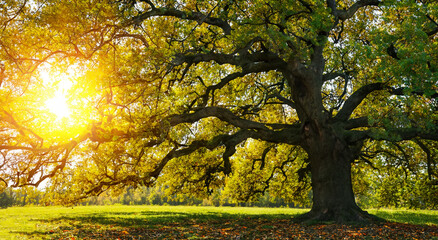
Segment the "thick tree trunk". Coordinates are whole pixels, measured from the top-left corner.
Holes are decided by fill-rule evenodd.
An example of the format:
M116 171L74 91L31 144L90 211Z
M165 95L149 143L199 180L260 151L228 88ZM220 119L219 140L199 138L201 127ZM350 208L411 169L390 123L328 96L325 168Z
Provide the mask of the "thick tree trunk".
M360 209L356 204L352 187L351 176L351 164L359 154L360 147L349 145L344 136L345 129L338 124L333 122L332 116L326 111L322 103L322 98L321 91L323 82L322 75L324 68L323 47L316 47L312 59L312 64L307 68L302 65L299 61L291 61L288 66L290 70L288 74L285 75L291 88L291 96L295 103L298 117L303 124L302 131L304 142L300 145L307 151L310 161L311 177L313 193L313 205L310 212L298 218L298 220L311 221L359 222L369 222L377 218Z
M358 222L371 222L379 219L362 210L356 204L352 187L351 174L351 164L356 155L355 151L332 130L330 128L322 129L320 125L318 128L313 127L307 128L308 132L307 144L306 150L309 156L311 167L311 177L313 192L313 205L310 212L300 217L299 220L310 221Z

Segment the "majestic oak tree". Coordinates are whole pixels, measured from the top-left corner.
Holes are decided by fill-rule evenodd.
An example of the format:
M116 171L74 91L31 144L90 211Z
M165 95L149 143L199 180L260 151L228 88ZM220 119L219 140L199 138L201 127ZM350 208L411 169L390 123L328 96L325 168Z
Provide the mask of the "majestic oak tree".
M296 182L310 176L313 198L312 210L301 218L310 220L365 221L373 218L357 206L352 188L351 167L358 160L372 165L374 161L381 161L382 144L411 142L417 146L416 164L427 172L432 183L437 177L435 157L438 137L437 88L438 70L438 5L435 1L421 0L394 1L390 0L300 0L296 1L268 0L179 1L175 0L67 1L3 1L1 9L1 48L0 163L1 186L38 185L50 178L49 184L54 194L62 194L74 200L129 185L152 185L163 178L171 190L183 192L205 192L221 187L239 199L247 200L255 194L274 189L284 195L307 187ZM57 92L65 79L69 81L62 93L70 110L62 116L59 109L49 112L43 103Z

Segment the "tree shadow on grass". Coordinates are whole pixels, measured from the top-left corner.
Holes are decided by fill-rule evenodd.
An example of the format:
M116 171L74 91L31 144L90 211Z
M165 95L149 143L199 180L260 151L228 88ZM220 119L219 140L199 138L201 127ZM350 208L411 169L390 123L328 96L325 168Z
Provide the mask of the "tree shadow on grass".
M36 221L56 222L63 221L76 221L89 224L110 225L114 225L122 227L141 227L158 225L171 223L190 224L202 222L221 222L232 219L234 220L263 219L271 220L280 219L290 219L297 215L283 214L237 214L208 211L200 213L191 213L175 211L144 211L140 212L122 212L100 213L92 213L79 216L66 216L54 218L49 220L41 219Z
M24 235L30 238L57 239L64 239L69 237L93 239L126 239L126 233L149 237L150 238L159 238L163 234L168 237L174 235L179 238L198 238L189 234L196 234L200 232L196 227L209 226L206 228L221 229L233 226L243 226L243 229L260 226L260 221L268 222L280 220L290 220L295 215L283 214L236 214L210 211L206 211L201 213L189 213L175 210L174 211L111 212L93 213L86 214L56 217L48 219L32 219L39 225L45 226L48 230L46 231L39 230L31 232L15 232L13 233ZM270 224L262 224L264 229L270 229Z
M38 224L48 227L46 232L40 230L32 232L20 233L29 238L48 239L172 239L234 239L238 238L245 239L263 238L272 239L294 238L303 239L341 239L345 238L362 239L376 238L381 239L429 239L438 238L438 221L434 215L400 212L392 213L392 216L387 216L389 220L393 218L399 219L412 217L428 219L434 221L437 225L433 226L424 226L394 223L384 223L365 226L357 226L334 224L326 224L306 225L293 222L294 215L284 214L262 214L258 215L248 214L237 214L209 211L194 213L179 211L108 212L56 217L49 219L33 219ZM384 212L378 212L379 217L385 217Z

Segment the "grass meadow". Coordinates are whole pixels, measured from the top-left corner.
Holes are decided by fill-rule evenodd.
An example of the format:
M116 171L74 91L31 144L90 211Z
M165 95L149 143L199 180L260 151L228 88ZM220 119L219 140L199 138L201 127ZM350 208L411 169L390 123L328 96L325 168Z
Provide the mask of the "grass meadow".
M303 236L309 236L308 239L325 239L322 234L330 231L329 227L321 232L319 228L307 228L298 224L292 227L290 221L295 216L309 210L305 209L279 208L212 207L165 206L130 206L114 205L110 206L47 207L14 207L0 210L0 239L138 239L234 239L241 235L241 239L257 239L261 234L260 239L281 239L283 235L293 238ZM378 210L369 210L369 212L392 222L407 224L401 226L420 225L438 230L438 211L426 211L380 209ZM345 230L346 234L358 234L366 236L366 232L357 230ZM318 234L320 235L303 235L305 234Z

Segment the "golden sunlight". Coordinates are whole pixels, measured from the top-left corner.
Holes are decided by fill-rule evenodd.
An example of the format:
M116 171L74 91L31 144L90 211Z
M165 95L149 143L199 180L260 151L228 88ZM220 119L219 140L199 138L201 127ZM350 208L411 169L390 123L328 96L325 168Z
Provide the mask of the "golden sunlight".
M45 107L52 113L56 115L58 119L61 119L66 118L70 116L71 112L68 105L66 96L61 93L62 92L57 92L55 96L45 101Z
M37 132L40 136L44 136L48 139L71 139L87 130L93 115L90 100L95 93L87 89L88 84L92 81L84 75L84 69L77 65L74 64L67 66L47 65L40 68L38 75L40 86L37 90L35 98L39 100L40 124Z
M67 78L66 74L62 74L57 76L49 71L44 71L40 73L40 76L45 84L45 85L49 85L53 84L53 88L51 92L48 97L49 97L44 103L43 109L44 108L56 116L58 121L59 120L71 117L71 111L69 105L68 96L68 92L74 84ZM56 80L60 78L65 78L62 80Z
M51 139L69 139L77 135L79 130L77 122L74 112L76 111L74 105L71 101L72 97L72 91L74 84L72 80L73 76L69 75L69 73L65 71L56 71L59 69L47 67L42 68L39 73L40 87L37 91L38 96L34 96L41 101L39 101L39 122L37 134L50 142Z

